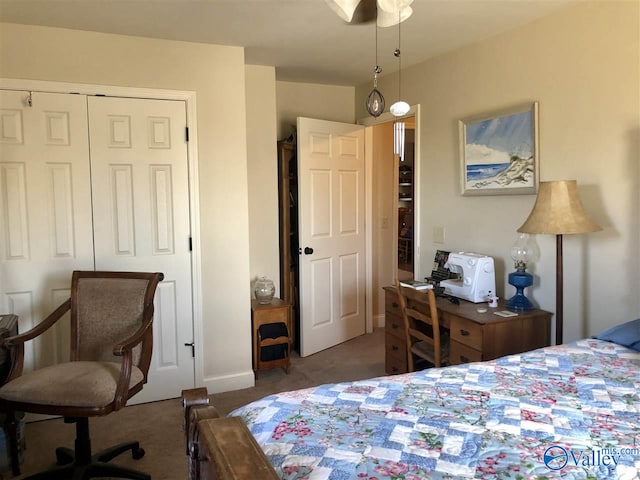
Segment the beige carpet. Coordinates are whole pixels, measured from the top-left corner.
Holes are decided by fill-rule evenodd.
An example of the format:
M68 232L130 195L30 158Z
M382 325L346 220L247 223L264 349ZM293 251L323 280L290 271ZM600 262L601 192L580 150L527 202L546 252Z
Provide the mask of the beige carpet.
M105 417L90 419L93 452L127 440L138 439L147 453L141 460L134 460L127 453L117 458L117 463L149 473L154 480L177 480L186 478L187 466L182 425L182 410L179 398L164 401L126 407ZM304 388L325 383L335 383L384 375L384 329L377 329L373 334L365 335L305 358L292 355L292 364L288 375L280 368L260 372L255 387L212 395L212 402L223 415L251 401L273 393ZM55 449L58 445L73 448L75 425L63 423L62 419L28 423L25 430L27 448L22 466L23 476L55 466ZM11 478L10 474L3 472L5 479Z

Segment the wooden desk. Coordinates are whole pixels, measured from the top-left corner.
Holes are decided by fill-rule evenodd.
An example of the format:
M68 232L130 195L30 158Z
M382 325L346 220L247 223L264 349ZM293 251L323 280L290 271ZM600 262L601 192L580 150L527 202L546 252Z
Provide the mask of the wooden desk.
M450 365L490 360L504 356L549 346L551 313L537 309L521 312L515 317L499 317L492 312L505 309L505 302L501 300L498 308L488 308L486 313L477 313L477 308L481 305L461 300L459 305L454 304L445 298L437 297L437 304L441 325L450 330ZM388 374L407 373L407 355L404 325L395 287L385 287L385 369Z

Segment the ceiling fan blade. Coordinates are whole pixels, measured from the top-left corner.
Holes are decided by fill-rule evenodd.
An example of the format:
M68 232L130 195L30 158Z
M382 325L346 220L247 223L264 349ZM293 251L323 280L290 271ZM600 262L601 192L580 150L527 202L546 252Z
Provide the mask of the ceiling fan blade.
M349 23L350 23L353 17L354 13L358 6L361 0L325 0L329 6L340 18Z
M377 9L376 0L361 0L353 13L353 16L350 22L352 24L361 24L368 23L376 21L377 13Z
M341 18L349 24L362 24L377 21L378 26L385 27L395 25L407 19L412 13L410 5L415 0L325 0L332 10ZM398 9L400 9L400 15L398 15Z
M379 27L387 27L396 25L406 20L412 15L413 11L410 6L413 0L377 0L377 5L378 9L377 16L377 22Z

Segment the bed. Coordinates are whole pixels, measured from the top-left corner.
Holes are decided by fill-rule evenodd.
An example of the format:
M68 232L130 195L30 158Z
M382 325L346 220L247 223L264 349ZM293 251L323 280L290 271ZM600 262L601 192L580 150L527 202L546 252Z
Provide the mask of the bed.
M583 339L575 342L493 360L345 383L321 385L313 388L271 395L231 412L229 417L240 418L274 470L276 479L377 479L448 479L609 478L640 479L640 353L620 344L598 339Z

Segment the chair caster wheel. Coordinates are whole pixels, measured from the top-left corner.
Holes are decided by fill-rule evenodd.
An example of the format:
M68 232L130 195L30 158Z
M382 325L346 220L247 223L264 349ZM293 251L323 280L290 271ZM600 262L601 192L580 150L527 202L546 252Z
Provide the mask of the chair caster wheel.
M133 450L132 451L132 455L133 459L138 460L142 458L145 454L145 450L142 448L138 448Z

